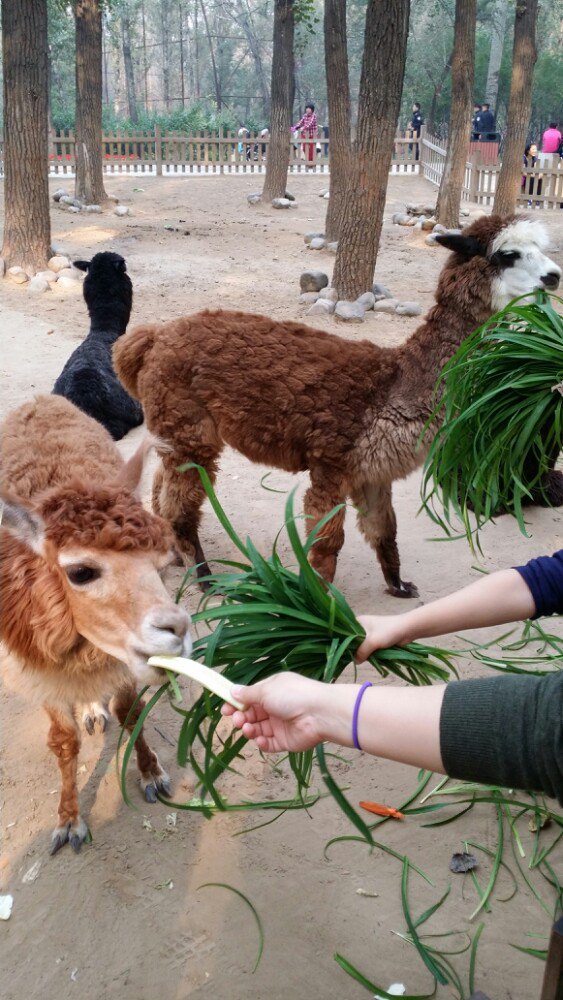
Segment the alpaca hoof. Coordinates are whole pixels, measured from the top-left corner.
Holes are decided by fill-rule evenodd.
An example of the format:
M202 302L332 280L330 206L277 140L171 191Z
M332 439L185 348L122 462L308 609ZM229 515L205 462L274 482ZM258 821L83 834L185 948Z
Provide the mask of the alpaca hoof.
M87 825L80 816L72 823L68 823L55 829L52 834L50 854L54 855L68 842L76 854L80 851L83 843L89 838L89 830Z
M82 722L88 734L93 735L97 724L100 733L105 733L109 719L109 712L105 706L96 702L94 702L87 705L84 710L82 716Z
M141 785L145 799L148 803L153 804L157 802L159 793L166 798L171 798L171 784L170 779L166 772L159 767L157 772L156 770L149 776L141 778Z
M398 585L392 585L388 586L387 591L391 596L402 598L416 598L419 596L419 592L415 584L411 582L399 581Z
M156 787L153 783L145 785L144 792L145 799L148 803L153 804L157 802L157 792Z

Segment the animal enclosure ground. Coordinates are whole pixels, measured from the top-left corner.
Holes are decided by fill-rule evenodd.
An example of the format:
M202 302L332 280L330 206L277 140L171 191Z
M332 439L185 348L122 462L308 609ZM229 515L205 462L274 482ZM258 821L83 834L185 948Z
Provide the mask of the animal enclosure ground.
M85 737L79 761L80 798L95 841L76 856L67 847L50 859L47 842L55 819L58 779L55 761L45 748L46 717L12 690L8 664L0 705L2 836L0 891L14 894L13 917L0 930L3 1000L110 1000L165 1000L267 1000L356 1000L368 994L332 961L337 950L382 987L399 980L413 993L427 993L431 982L414 949L391 933L405 930L400 897L400 864L355 842L336 845L325 860L322 849L329 838L354 832L331 798L323 798L310 812L288 812L273 824L241 836L232 836L270 816L229 812L209 822L196 814L178 812L174 826L166 808L144 804L131 771L130 789L137 811L124 806L113 766L118 726L114 721L105 737ZM289 178L299 207L283 212L247 206L246 195L258 186L252 177L154 179L129 177L107 178L107 189L132 207L132 216L71 216L53 208L53 244L63 253L82 259L109 248L125 256L134 287L133 323L158 317L164 320L208 306L263 311L276 318L301 319L306 309L298 304L300 272L309 266L332 272L333 256L304 247L303 232L322 229L326 202L317 196L325 181L314 176ZM88 331L87 309L79 294L53 291L40 296L2 282L2 414L37 392L49 392L66 359ZM418 863L435 880L434 890L411 875L410 890L414 912L421 913L453 882L448 904L428 927L429 931L465 928L477 901L471 883L448 873L448 861L466 836L494 849L497 821L487 805L438 830L426 830L414 819L384 826L380 838ZM526 933L546 933L549 922L527 888L522 888L510 903L495 899L479 946L477 985L495 1000L530 1000L538 995L543 964L514 951L509 944L534 945ZM394 488L404 575L418 584L423 602L444 594L476 577L475 561L464 542L436 543L432 524L418 511L420 475L416 474ZM429 307L446 251L426 246L421 235L390 224L390 214L411 200L426 200L435 190L418 177L391 177L376 276L398 296ZM266 470L226 451L216 489L235 526L267 553L282 521L285 497L260 488ZM377 561L357 531L351 511L335 581L356 611L400 612L404 606L386 594ZM513 521L503 518L483 532L484 568L491 570L518 563L561 544L561 513L536 509L529 514L530 538L521 537ZM346 753L353 764L328 759L353 804L366 798L398 806L417 785L414 769ZM290 778L277 776L255 752L224 785L232 798L282 798L293 788ZM381 345L399 345L419 320L372 312L362 326L338 327L333 319L314 317L311 324L351 338L366 337ZM193 793L193 776L174 765L175 717L161 704L148 723L147 735L172 775L175 799L188 800ZM265 952L256 974L251 974L258 942L254 920L241 899L221 888L197 888L207 882L224 882L244 892L258 909L265 929ZM200 540L210 561L233 553L207 507ZM562 265L563 212L542 213L553 239L549 255ZM274 470L267 484L284 491L294 485L293 477ZM128 455L143 431L137 429L121 445ZM36 880L22 884L22 877L39 863ZM456 960L467 982L467 954ZM500 881L498 896L509 895L509 882ZM150 469L143 480L146 498L150 492ZM438 988L438 1000L454 995L446 988ZM191 592L187 604L194 611L198 593ZM464 661L463 676L475 670ZM361 897L358 888L378 897Z

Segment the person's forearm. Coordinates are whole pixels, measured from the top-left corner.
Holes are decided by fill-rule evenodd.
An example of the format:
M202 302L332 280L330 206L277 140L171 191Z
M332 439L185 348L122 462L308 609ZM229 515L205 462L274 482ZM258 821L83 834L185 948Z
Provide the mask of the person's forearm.
M421 688L375 687L366 690L361 700L358 718L358 736L360 748L371 754L443 773L444 768L440 752L440 717L445 685ZM347 747L353 747L352 723L354 708L361 685L338 684L323 686L319 691L314 713L323 741L334 742Z
M412 610L400 616L400 628L403 635L402 642L406 643L417 639L469 629L485 627L523 620L534 614L535 606L530 590L520 574L515 569L507 569L484 577L469 586L431 603Z

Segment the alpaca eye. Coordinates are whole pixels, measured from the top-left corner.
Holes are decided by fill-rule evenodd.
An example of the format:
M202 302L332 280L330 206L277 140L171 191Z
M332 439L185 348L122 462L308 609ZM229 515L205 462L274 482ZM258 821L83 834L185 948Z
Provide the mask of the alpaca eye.
M99 569L84 565L70 567L66 569L67 576L69 580L73 585L80 586L90 583L99 578L101 574Z

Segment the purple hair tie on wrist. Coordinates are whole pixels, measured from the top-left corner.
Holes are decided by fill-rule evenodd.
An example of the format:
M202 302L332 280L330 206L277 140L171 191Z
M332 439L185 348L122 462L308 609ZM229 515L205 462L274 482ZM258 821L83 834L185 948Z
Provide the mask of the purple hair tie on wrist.
M358 720L360 707L363 696L368 687L373 687L372 682L366 681L361 687L358 693L353 711L352 724L352 738L354 747L358 750L362 749L359 742L358 735Z

